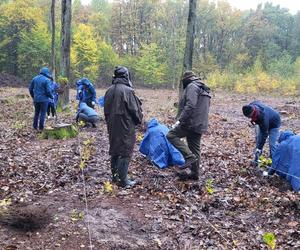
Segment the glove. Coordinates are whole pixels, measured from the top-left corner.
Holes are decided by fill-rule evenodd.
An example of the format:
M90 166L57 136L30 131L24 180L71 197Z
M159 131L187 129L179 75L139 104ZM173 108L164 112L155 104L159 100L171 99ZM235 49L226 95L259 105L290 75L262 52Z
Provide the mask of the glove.
M176 123L172 125L172 129L176 128L180 123L180 121L176 121Z
M255 153L255 160L254 161L258 163L260 155L262 154L262 150L256 148Z
M92 103L93 107L95 104L95 102L93 100Z

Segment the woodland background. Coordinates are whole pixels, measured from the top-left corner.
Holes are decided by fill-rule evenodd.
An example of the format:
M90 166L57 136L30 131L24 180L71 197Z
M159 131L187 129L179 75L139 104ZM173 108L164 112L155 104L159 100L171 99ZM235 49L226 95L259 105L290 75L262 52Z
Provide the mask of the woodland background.
M182 69L188 8L188 1L180 0L138 0L120 1L92 0L90 5L82 5L80 0L74 0L72 6L71 76L72 82L81 77L87 77L98 86L110 84L114 65L122 64L131 70L133 80L136 85L166 86L175 88L179 81ZM293 15L286 9L272 4L258 5L255 10L240 11L235 9L225 1L216 5L206 0L199 0L197 6L196 36L194 49L193 70L208 82L211 87L232 90L242 93L270 92L290 95L294 95L299 91L300 69L300 12ZM50 5L48 0L0 0L0 72L17 76L27 81L37 74L41 66L48 65L51 59L51 28ZM56 2L56 47L59 48L60 36L60 1ZM59 49L55 60L58 68L60 58Z

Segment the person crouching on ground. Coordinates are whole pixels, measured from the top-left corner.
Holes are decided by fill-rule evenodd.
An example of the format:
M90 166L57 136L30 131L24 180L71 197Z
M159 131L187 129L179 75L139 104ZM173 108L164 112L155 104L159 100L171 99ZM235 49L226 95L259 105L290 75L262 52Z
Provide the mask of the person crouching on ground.
M257 126L256 129L257 132L256 137L256 147L254 155L254 160L250 163L255 166L259 165L258 164L259 157L262 153L263 148L267 138L269 137L269 142L270 156L271 160L276 148L276 142L279 136L279 131L281 124L281 119L279 113L271 107L266 105L259 101L254 101L249 104L242 107L242 111L245 117L251 118L251 123Z
M44 128L45 118L47 110L49 99L53 99L51 88L52 75L47 67L43 67L38 75L32 79L32 80L29 87L29 91L32 98L33 98L35 111L34 116L33 123L33 127L35 130L40 129L38 130L43 130Z
M100 121L99 115L98 114L93 108L89 107L86 103L82 102L79 105L79 109L77 114L76 117L76 122L81 121L82 121L88 124L87 125L91 124L93 128L95 128L97 123Z
M130 187L134 185L136 181L129 180L127 176L130 159L133 152L135 141L135 125L141 124L143 116L141 106L141 101L136 96L133 89L128 69L118 65L115 69L111 87L106 91L105 96L104 111L109 137L109 145L110 143L109 153L111 157L111 161L112 181L117 183L120 187Z
M183 93L179 105L179 118L171 130L167 133L167 139L181 152L185 159L185 167L189 167L192 173L183 173L179 174L180 180L186 180L190 179L195 180L199 179L200 149L200 142L203 133L207 131L208 125L208 117L211 97L209 88L191 71L186 71L183 75L182 79L183 89ZM180 139L185 137L187 141L187 145Z

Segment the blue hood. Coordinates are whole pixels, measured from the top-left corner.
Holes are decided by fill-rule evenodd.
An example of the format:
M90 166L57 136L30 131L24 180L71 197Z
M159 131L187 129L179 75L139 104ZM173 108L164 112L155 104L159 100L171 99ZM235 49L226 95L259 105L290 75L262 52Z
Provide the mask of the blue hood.
M280 135L278 141L280 143L283 141L287 140L288 138L295 135L296 134L292 131L288 130L285 131L280 133Z
M82 78L80 81L82 85L91 86L93 86L93 84L86 78Z
M147 127L149 129L154 127L158 125L159 124L156 118L152 118L148 124Z
M40 74L45 76L50 79L52 79L52 75L50 71L47 67L44 67L40 70Z

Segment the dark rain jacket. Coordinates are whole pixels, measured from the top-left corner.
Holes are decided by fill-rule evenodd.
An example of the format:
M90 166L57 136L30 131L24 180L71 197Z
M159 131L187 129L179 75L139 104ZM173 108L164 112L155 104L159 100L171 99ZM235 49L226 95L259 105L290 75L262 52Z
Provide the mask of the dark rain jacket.
M51 89L51 85L52 77L48 68L45 67L41 69L40 74L33 78L33 79L30 84L29 89L30 94L34 101L35 102L49 102L49 98L53 99L52 91Z
M257 147L258 149L262 149L268 136L270 130L275 128L279 128L281 126L281 122L280 115L277 111L259 101L255 101L251 103L248 105L255 106L258 111L258 114L257 121L255 121L255 124L259 125L260 130L262 134L262 135L257 143Z
M207 131L208 125L208 119L210 103L211 96L210 93L210 89L197 78L195 77L191 77L184 90L179 105L179 116L180 126L186 129L194 132L200 134Z
M106 92L105 96L104 113L108 131L110 144L109 153L112 156L121 156L128 157L132 154L135 142L135 126L141 123L143 118L140 100L136 97L129 80L125 78L119 77L121 78L114 78L112 84L113 84Z

